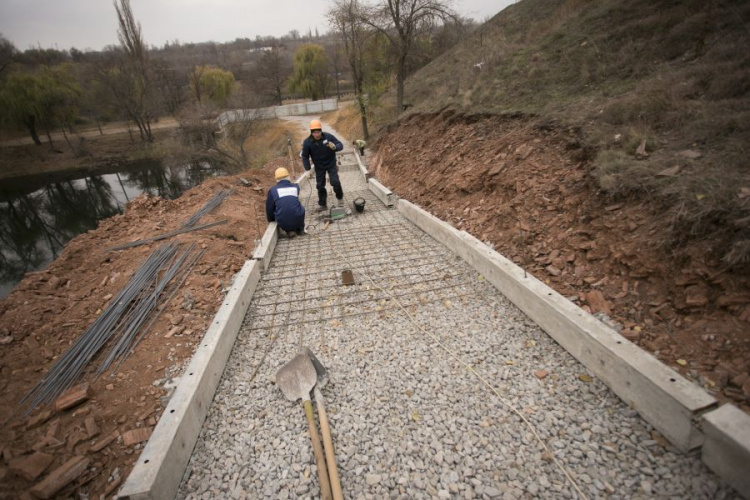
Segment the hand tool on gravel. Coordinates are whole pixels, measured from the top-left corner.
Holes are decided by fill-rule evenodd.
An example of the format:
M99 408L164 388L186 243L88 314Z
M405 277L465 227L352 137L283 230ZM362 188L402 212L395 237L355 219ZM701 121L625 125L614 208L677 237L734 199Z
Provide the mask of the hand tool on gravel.
M321 391L328 381L328 372L325 367L317 358L309 348L306 348L302 351L308 356L312 363L317 374L317 383L314 388L314 392L322 434L331 486L334 500L343 500L343 496L337 466L330 428L325 407L324 399Z
M293 402L302 399L305 414L307 418L310 436L317 466L322 499L328 500L332 498L331 489L324 455L314 419L312 404L310 398L310 393L317 381L317 375L314 365L306 353L300 353L290 361L280 368L276 374L276 382L286 398Z

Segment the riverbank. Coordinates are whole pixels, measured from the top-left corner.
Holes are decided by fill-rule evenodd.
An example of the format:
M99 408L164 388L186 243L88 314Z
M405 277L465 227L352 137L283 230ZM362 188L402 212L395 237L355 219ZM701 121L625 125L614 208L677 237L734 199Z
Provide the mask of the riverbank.
M173 201L142 195L128 204L124 213L101 221L98 228L77 236L66 245L61 255L43 271L27 274L7 298L0 300L0 395L8 403L0 411L0 420L7 423L0 432L0 449L4 458L0 464L0 498L18 498L44 476L30 472L24 464L33 457L44 456L47 474L75 456L88 456L94 467L58 493L63 496L79 489L91 498L113 491L129 471L142 445L136 438L154 427L169 395L170 386L216 312L233 276L252 252L255 240L261 237L266 227L264 212L265 189L273 183L273 169L289 164L286 158L278 158L261 169L252 169L239 175L210 179ZM223 224L171 238L168 242L194 243L205 252L174 297L163 299L161 313L139 345L119 368L93 378L91 365L82 379L90 382L89 399L74 408L63 410L50 406L32 413L29 419L17 414L20 399L99 315L161 241L112 253L105 249L177 229L219 191L231 188L232 194L215 210L201 219L200 224L226 220Z
M183 155L188 153L180 143L177 133L177 123L170 119L165 125L154 129L155 142L151 143L142 143L135 132L132 140L126 128L120 127L109 129L102 135L87 132L79 135L69 135L67 140L53 137L53 143L46 142L40 146L30 143L18 144L17 140L3 142L0 146L0 182L13 181L22 181L36 175L64 172L80 176L95 173L129 162L161 159L168 156Z

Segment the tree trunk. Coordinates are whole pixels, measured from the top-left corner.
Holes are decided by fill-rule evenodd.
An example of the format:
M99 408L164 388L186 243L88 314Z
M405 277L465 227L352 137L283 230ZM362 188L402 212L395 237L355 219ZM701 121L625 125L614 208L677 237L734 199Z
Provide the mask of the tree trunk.
M65 125L62 125L61 128L62 132L66 142L70 148L73 153L75 154L76 152L75 148L73 146L70 141L68 136L65 130Z
M404 110L403 108L404 102L404 91L405 71L406 73L405 64L405 58L399 58L397 70L397 113L401 114Z
M49 142L50 148L54 148L53 140L52 139L51 134L48 127L45 126L45 132Z
M361 95L357 98L360 110L361 121L363 133L363 138L365 141L369 140L369 134L367 122L366 109L362 101L362 97Z
M35 126L35 121L33 115L29 121L27 121L27 126L28 132L29 132L32 139L36 145L40 146L43 144L42 143L37 133Z
M97 126L101 136L104 136L103 131L101 127L100 120L99 122L98 118L95 118L95 122Z

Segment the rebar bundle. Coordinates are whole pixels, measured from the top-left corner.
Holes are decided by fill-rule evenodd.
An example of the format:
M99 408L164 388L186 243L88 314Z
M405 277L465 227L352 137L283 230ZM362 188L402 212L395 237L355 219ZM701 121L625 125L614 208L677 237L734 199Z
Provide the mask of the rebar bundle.
M183 224L183 228L194 226L203 216L209 213L221 204L231 193L231 189L226 189L221 191L220 191L213 197L197 212L193 215Z
M21 407L26 407L27 414L39 405L51 402L66 390L71 387L92 360L108 342L115 338L114 345L109 354L99 367L99 373L105 371L116 358L129 352L133 346L133 341L141 327L155 308L169 283L177 277L169 298L181 284L203 252L192 255L194 244L178 255L179 244L169 243L155 249L126 285L99 316L22 399L20 403ZM148 326L154 322L155 316Z

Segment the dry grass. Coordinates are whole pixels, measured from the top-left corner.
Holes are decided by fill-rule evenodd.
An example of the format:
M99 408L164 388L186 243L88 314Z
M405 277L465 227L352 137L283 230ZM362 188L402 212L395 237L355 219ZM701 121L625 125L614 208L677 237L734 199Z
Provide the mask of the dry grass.
M244 145L250 159L250 168L260 168L274 158L289 155L288 140L291 140L292 155L297 154L297 148L304 138L304 134L298 127L291 123L279 120L259 120L250 135L245 141Z
M363 133L362 131L361 120L356 104L352 101L339 102L339 109L326 113L322 117L323 121L329 124L342 136L338 138L343 142L351 142L362 137Z
M423 69L407 81L406 93L418 112L433 112L450 107L466 113L524 112L583 129L587 148L598 152L591 169L595 181L605 194L620 198L643 198L672 219L672 234L665 239L674 244L712 238L728 262L744 262L744 242L750 240L747 199L739 196L742 188L750 189L747 153L750 136L750 33L745 25L750 16L750 3L731 0L654 2L646 0L526 0L513 5L476 31L470 38ZM635 151L645 141L647 156L636 159ZM657 174L675 166L681 171L672 177ZM686 150L700 154L691 160L682 153Z

